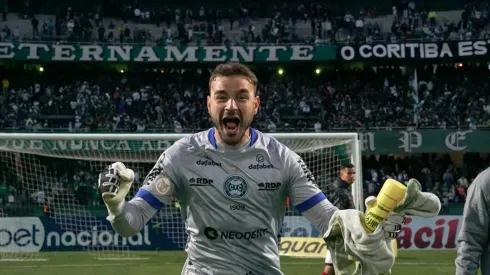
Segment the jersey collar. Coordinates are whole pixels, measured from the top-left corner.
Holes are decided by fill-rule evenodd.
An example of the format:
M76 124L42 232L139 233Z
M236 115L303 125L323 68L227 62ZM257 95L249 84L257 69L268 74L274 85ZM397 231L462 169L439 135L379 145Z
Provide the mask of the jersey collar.
M212 146L216 149L217 149L217 142L215 136L215 129L213 126L208 132L208 139ZM258 134L257 134L256 130L251 127L250 128L250 139L249 146L250 146L254 145L258 138Z

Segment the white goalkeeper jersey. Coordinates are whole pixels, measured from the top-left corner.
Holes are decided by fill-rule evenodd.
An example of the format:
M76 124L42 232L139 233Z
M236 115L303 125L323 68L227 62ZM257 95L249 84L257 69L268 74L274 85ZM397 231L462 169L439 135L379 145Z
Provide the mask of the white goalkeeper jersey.
M238 148L230 148L217 143L212 129L181 139L165 151L147 177L135 198L126 203L124 212L111 221L115 230L122 235L134 234L142 229L145 223L165 204L171 202L174 197L179 200L188 238L186 249L188 260L185 268L192 268L195 272L186 274L215 275L270 275L281 274L279 256L279 237L286 207L286 198L289 197L296 208L315 225L320 232L325 233L332 215L337 209L329 203L314 181L314 177L300 157L275 139L251 128L250 142Z

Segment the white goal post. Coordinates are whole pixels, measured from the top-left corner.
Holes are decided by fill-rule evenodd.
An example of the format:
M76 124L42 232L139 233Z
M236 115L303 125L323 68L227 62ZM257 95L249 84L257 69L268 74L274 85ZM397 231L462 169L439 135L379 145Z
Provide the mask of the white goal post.
M133 248L135 243L142 244L148 236L141 233L140 239L128 239L117 236L107 224L91 211L91 207L102 207L96 191L96 178L101 170L112 162L121 161L135 171L135 184L130 196L134 195L148 172L163 151L179 139L191 134L107 133L0 133L0 260L37 260L41 258L39 251L73 248L91 253L97 259L121 259L134 258ZM339 169L342 164L351 163L355 165L357 174L356 180L352 187L352 192L356 206L359 210L364 211L362 177L362 159L360 143L357 133L271 133L271 135L301 156L314 175L317 183L323 191L327 191L339 173ZM183 223L173 217L181 215L177 201L174 206L164 208L151 220L157 227L153 226L151 230L159 230L173 243L168 247L184 249L186 237L183 231ZM286 216L295 217L301 215L292 207L288 207ZM14 236L20 231L29 235L23 239L24 243ZM27 209L38 208L39 212L35 213ZM26 233L29 228L33 228L32 232ZM50 228L46 228L46 219Z

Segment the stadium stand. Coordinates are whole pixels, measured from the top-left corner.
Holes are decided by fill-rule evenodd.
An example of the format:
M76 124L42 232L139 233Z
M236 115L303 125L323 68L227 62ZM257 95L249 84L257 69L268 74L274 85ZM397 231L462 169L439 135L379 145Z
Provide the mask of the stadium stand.
M490 103L485 93L487 69L482 66L466 66L462 68L442 65L435 68L431 66L418 70L418 91L410 90L411 76L403 73L400 69L382 68L326 72L318 76L310 72L299 75L281 75L265 77L257 90L264 103L259 113L256 128L266 131L288 130L327 130L383 128L387 129L406 126L448 128L473 128L477 126L490 126ZM70 131L86 132L90 130L119 131L160 131L193 132L210 126L204 104L197 104L203 101L207 95L208 71L199 69L173 69L160 73L152 73L146 79L127 73L100 77L96 80L75 75L59 75L55 72L44 72L39 80L26 84L23 76L4 77L4 91L0 122L2 129L33 130L42 130L54 128L66 128Z
M486 25L482 23L486 16L484 12L472 13L473 5L466 6L464 10L435 12L414 0L390 7L381 2L373 1L368 8L355 1L346 1L340 5L327 5L320 3L303 4L271 2L263 8L262 3L233 4L227 3L223 6L215 7L205 7L191 4L180 6L163 6L153 3L141 3L121 4L121 10L104 7L105 2L87 6L68 2L55 4L51 2L41 7L38 3L24 7L17 4L12 7L19 13L9 13L9 9L5 6L0 41L27 41L45 40L114 43L155 43L169 45L184 43L212 44L259 43L346 43L403 41L418 40L433 41L483 38L487 36ZM443 1L434 1L430 5L445 9L456 5Z
M486 69L469 65L461 68L452 66L438 66L435 71L431 66L426 70L419 70L419 85L418 100L413 92L407 92L410 79L398 69L384 68L327 72L320 76L311 73L298 76L278 75L271 71L259 87L259 93L264 103L258 115L256 127L264 132L297 131L344 131L378 129L387 130L405 128L472 129L489 126L490 104L484 88L488 85ZM71 132L193 132L210 127L206 111L200 103L206 99L208 71L176 69L152 74L141 79L130 73L116 74L95 79L77 76L58 78L56 73L43 72L43 76L30 83L25 83L25 76L6 78L0 118L0 125L4 131ZM424 161L420 163L414 166L407 163L418 162L411 158L398 162L389 158L377 161L367 160L364 165L365 194L375 194L387 176L405 181L409 177L419 177L427 190L434 190L447 202L464 202L464 191L478 171L488 165L488 159L469 160L465 165L471 166L472 171L463 173L453 167L450 160L444 158L437 162ZM100 203L95 194L95 182L91 176L97 173L78 166L62 163L52 163L53 175L59 175L59 188L73 191L82 204ZM3 173L0 178L1 204L17 203L36 194L25 194L11 178L16 176ZM458 189L461 181L463 190Z
M4 5L1 24L1 42L48 41L90 43L137 43L167 45L204 44L297 43L360 43L410 41L445 41L489 38L487 11L485 6L467 5L461 10L435 12L417 1L403 2L390 8L374 1L371 7L364 7L354 0L334 9L328 5L313 3L309 5L290 3L284 4L272 2L264 7L252 3L248 6L231 4L212 6L156 6L152 1L137 3L121 3L121 10L108 9L105 2L93 6L51 2L42 5L26 2ZM258 92L264 103L258 115L256 127L265 132L296 131L335 131L377 129L391 130L404 127L473 129L490 126L490 101L485 92L488 85L486 64L476 64L460 67L453 64L418 66L417 92L411 86L414 78L402 68L390 66L371 66L360 69L340 69L324 72L320 76L310 73L277 75L271 70L261 72ZM74 73L60 75L56 72L43 72L42 77L29 71L22 75L6 72L2 74L2 93L0 97L0 129L7 131L58 131L81 132L99 131L120 132L193 132L210 126L206 111L201 103L206 96L209 69L182 68L154 69L146 76L136 73L107 74L95 77ZM471 172L462 172L450 165L451 161L443 158L436 164L420 160L417 166L409 165L407 158L400 164L387 157L383 160L369 160L364 171L366 194L374 194L386 177L393 177L405 181L407 177L422 175L425 188L437 192L446 201L464 202L464 192L472 178L489 160L472 159ZM94 182L90 176L96 172L82 169L71 171L53 163L53 173L59 174L60 188L86 194L77 196L83 204L100 203L93 194ZM0 176L0 204L11 204L27 200L34 194L27 194L16 185L15 175L3 172ZM445 8L460 7L448 2ZM436 1L433 6L442 4Z
M199 58L199 62L176 61L134 62L133 57L115 62L81 60L78 51L82 45L95 45L105 50L108 45L162 48L167 46L186 47L224 46L259 47L268 45L290 47L299 45L312 47L313 59L305 60L280 57L278 62L255 59L250 64L259 79L258 94L261 98L261 105L253 126L261 131L271 133L356 132L360 134L362 152L362 179L364 197L377 195L385 180L391 177L405 184L411 178L419 179L424 190L436 194L442 202L442 211L437 219L413 220L397 244L402 250L417 249L415 253L398 260L393 273L403 275L417 273L417 269L434 274L450 274L454 268L454 255L425 249L456 248L456 236L468 189L477 174L490 165L490 146L488 140L490 125L489 66L490 37L489 4L482 2L451 0L374 0L310 1L208 1L204 6L200 1L112 0L63 0L24 1L0 0L0 133L109 133L113 135L128 133L193 133L211 127L204 101L208 93L209 75L215 64ZM5 150L0 139L0 218L29 217L26 223L20 218L18 228L29 228L32 216L41 219L47 235L65 232L78 236L86 232L103 235L111 228L105 222L107 212L97 191L97 176L107 159L70 159L68 150L60 159L53 154L46 156ZM134 245L62 244L54 249L46 244L31 255L24 255L24 247L4 248L6 234L0 234L0 262L15 253L22 261L45 256L44 251L64 250L61 255L64 271L74 262L76 269L87 274L98 274L103 270L99 262L89 268L68 250L106 251L118 258L123 250L133 250ZM151 222L144 238L156 237L165 240L144 248L153 250L184 249L187 238L181 223L180 204L174 202L165 207ZM37 58L7 57L9 50L21 52L16 46L23 43L45 44L47 50ZM313 174L324 192L337 174L335 164L325 168L320 166L340 161L326 159ZM288 206L289 237L316 237L313 231L305 233L297 211ZM135 182L129 196L134 195L154 163L134 162L127 165L135 170ZM64 62L52 58L53 46L75 46L75 60ZM293 266L284 265L287 274L305 274L304 266L296 273L289 271L300 262L295 257ZM324 262L322 258L317 265L308 263L308 268L320 271ZM401 49L408 44L412 45L389 56L389 45ZM361 46L372 50L360 58ZM147 161L153 152L139 152ZM341 50L352 49L352 60ZM169 257L168 262L177 262L180 271L180 260ZM43 275L44 269L40 268L31 270ZM382 54L372 49L379 44ZM306 161L309 167L315 159Z
M480 144L487 140L490 124L489 67L485 53L475 59L462 55L444 59L421 60L407 58L394 61L384 58L343 62L338 53L334 58L297 64L292 61L279 63L255 62L251 64L259 79L258 93L262 102L253 126L264 132L357 132L361 134L363 150L362 172L364 196L376 195L387 177L405 183L411 178L419 179L424 190L437 194L443 203L442 215L461 215L468 187L479 172L490 166L490 149ZM347 0L332 4L273 1L239 3L228 1L217 1L204 6L183 0L178 5L149 0L137 1L34 1L0 1L0 43L42 43L50 45L109 45L172 46L238 45L247 46L274 45L306 45L314 47L328 47L413 43L432 43L438 45L490 39L489 5L449 1L398 1L393 7L380 0L369 1L369 7L362 1ZM0 58L0 132L29 133L191 133L211 127L207 111L203 103L208 93L209 74L215 64L176 62L125 64L105 62L62 62L39 60L11 60ZM29 160L19 154L0 151L0 216L54 216L49 207L61 200L69 200L99 217L105 217L106 211L97 192L96 179L99 167L82 161L34 156ZM42 163L42 173L51 175L55 182L40 178L26 188L25 180L12 165L22 166L24 162ZM440 147L418 143L419 151L405 148L403 137L415 132L428 139L439 134L446 143ZM133 195L151 167L151 163L138 164ZM469 151L462 144L468 133L475 134ZM316 178L323 183L334 180L318 174ZM401 141L403 145L383 143L387 140ZM381 136L379 143L373 135Z

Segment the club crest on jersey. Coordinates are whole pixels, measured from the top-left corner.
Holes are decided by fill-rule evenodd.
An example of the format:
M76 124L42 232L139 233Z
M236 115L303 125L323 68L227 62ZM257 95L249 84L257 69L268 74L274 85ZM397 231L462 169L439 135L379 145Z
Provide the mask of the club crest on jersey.
M171 184L169 183L169 179L165 177L163 177L159 179L159 180L155 185L156 191L161 194L164 195L166 195L169 191L171 187Z
M243 198L246 194L248 190L248 186L246 181L241 177L236 175L227 178L224 183L224 193L230 198L234 199L238 199Z

